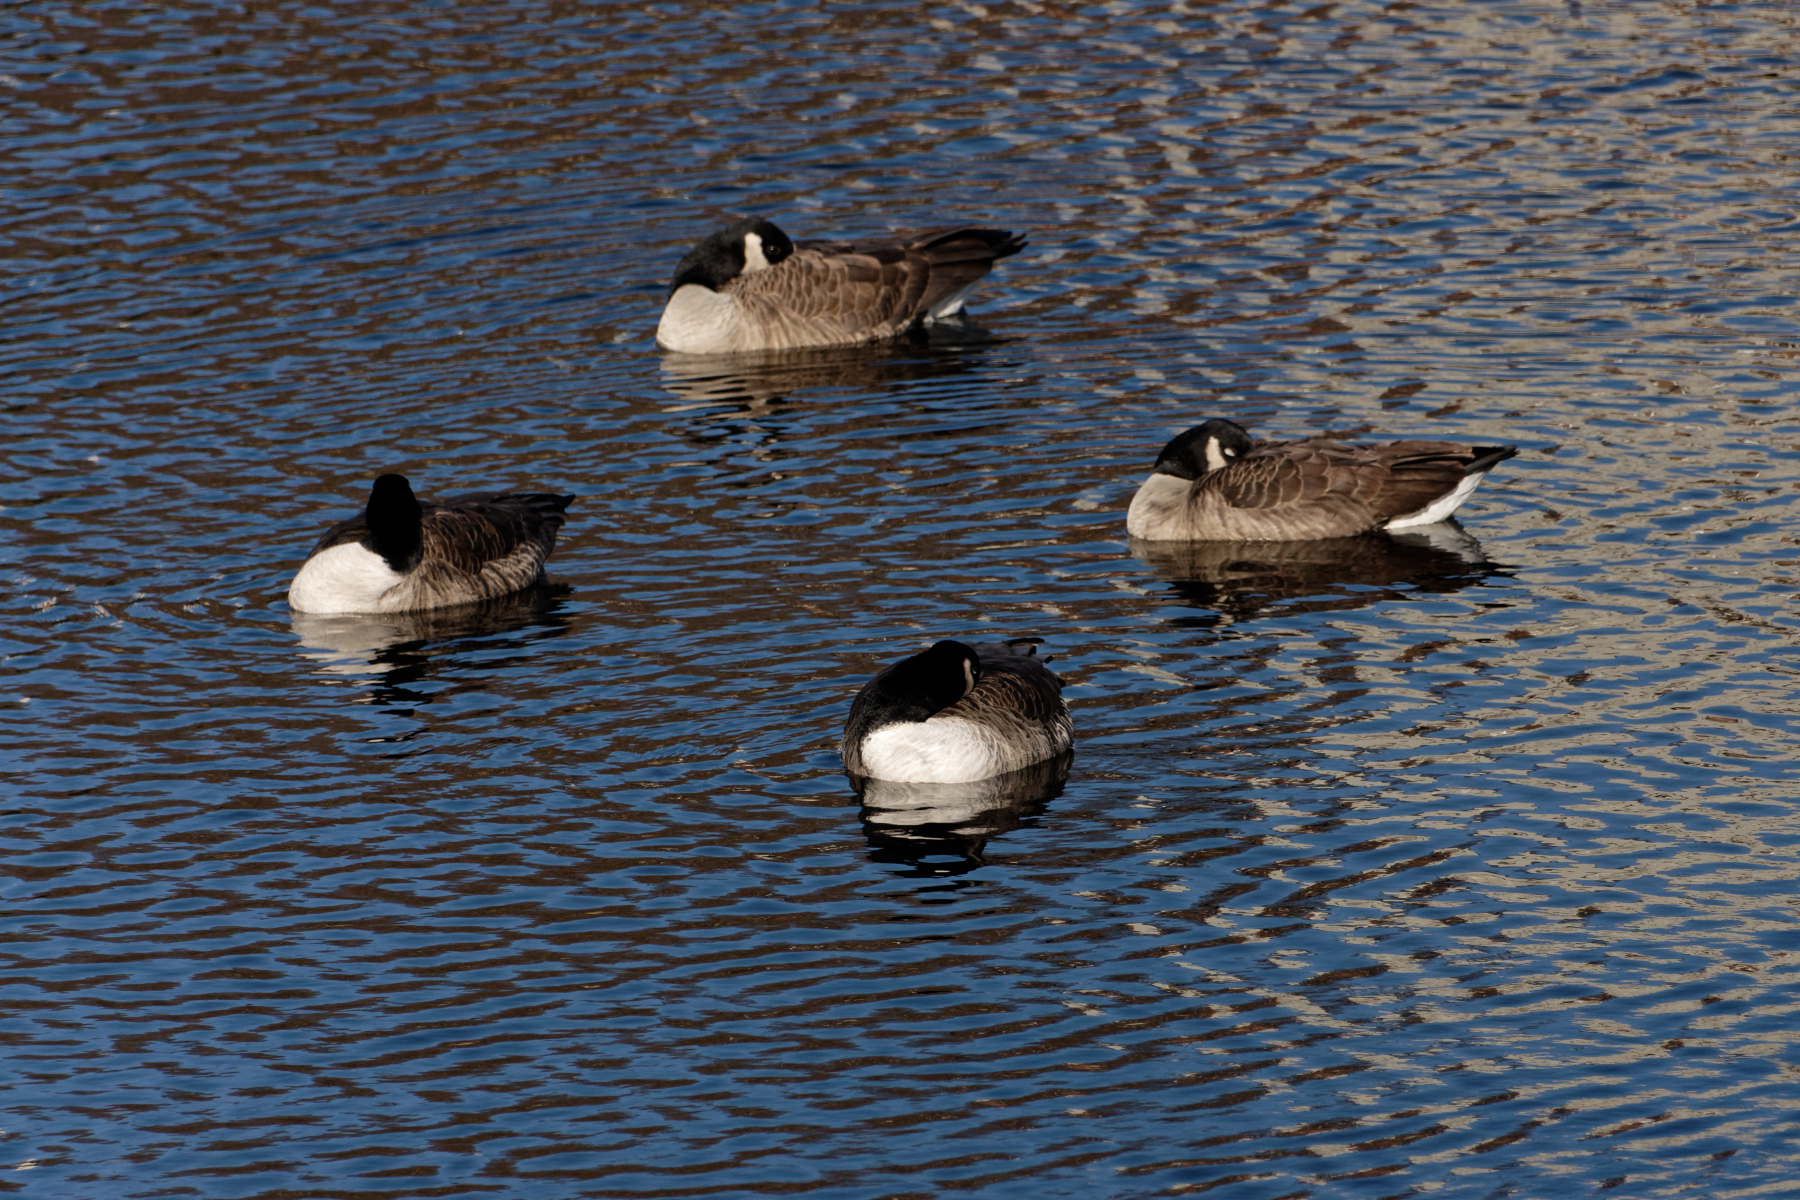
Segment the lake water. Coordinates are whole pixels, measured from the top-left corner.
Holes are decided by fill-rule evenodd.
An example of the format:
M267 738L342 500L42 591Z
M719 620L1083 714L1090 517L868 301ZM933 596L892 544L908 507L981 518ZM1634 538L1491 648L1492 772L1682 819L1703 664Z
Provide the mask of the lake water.
M813 1198L1791 1196L1800 1173L1800 773L1794 764L1800 669L1800 350L1793 249L1800 234L1800 15L1787 3L885 4L195 4L22 4L0 11L3 177L0 759L5 771L2 1193L65 1199L806 1196ZM692 242L742 211L774 217L801 240L979 220L1030 234L975 297L984 340L699 365L658 355L650 339L671 267ZM1275 438L1329 431L1519 445L1438 540L1275 548L1133 548L1122 510L1166 437L1217 414ZM393 468L427 495L506 487L578 492L547 592L473 615L300 622L285 586L313 540ZM937 638L1039 635L1067 681L1078 745L1063 772L955 794L850 787L835 750L850 696L872 670Z

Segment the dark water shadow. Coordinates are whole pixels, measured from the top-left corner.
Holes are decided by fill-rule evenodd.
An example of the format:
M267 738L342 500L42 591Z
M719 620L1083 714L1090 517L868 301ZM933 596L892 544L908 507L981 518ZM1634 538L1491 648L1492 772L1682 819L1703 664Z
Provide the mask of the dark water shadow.
M489 655L483 662L502 674L518 668L533 643L568 632L570 617L558 611L561 599L571 590L566 584L546 583L517 593L478 604L398 614L291 614L291 628L302 649L301 657L312 662L319 674L366 678L372 687L366 702L379 705L410 705L430 702L434 695L415 688L435 675L445 664L457 661L473 640ZM493 656L493 650L517 649L520 654ZM500 636L509 633L523 633L514 639Z
M1069 752L1016 772L967 783L917 783L849 776L862 804L861 816L872 862L914 866L912 874L936 877L962 875L984 864L987 840L1015 830L1040 814L1065 787L1074 755ZM955 860L926 863L927 858Z
M1448 594L1507 573L1509 568L1490 560L1478 541L1452 520L1398 533L1374 533L1351 538L1271 543L1225 542L1157 542L1131 538L1130 552L1150 567L1183 602L1220 613L1228 621L1316 612L1345 611L1419 592ZM1216 625L1217 617L1177 622Z
M941 322L907 340L857 347L719 355L663 354L660 384L681 402L671 411L725 404L750 409L778 402L799 391L839 389L865 390L901 382L950 377L968 372L980 359L981 351L1003 343L977 326L964 322Z

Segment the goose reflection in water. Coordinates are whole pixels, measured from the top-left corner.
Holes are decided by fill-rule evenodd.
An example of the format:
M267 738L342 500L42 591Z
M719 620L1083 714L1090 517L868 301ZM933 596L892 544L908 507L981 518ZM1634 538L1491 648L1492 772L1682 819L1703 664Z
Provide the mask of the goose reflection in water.
M899 382L957 376L970 370L978 360L979 349L1000 343L980 327L966 321L946 321L935 324L904 343L868 347L704 355L665 354L661 362L662 386L684 403L672 407L672 411L723 404L763 406L802 390L863 389Z
M1355 537L1291 542L1154 542L1131 538L1131 553L1149 565L1183 600L1238 620L1265 615L1348 610L1417 592L1450 593L1507 571L1488 559L1479 542L1451 520L1398 533L1372 533Z
M470 640L480 640L482 650L524 649L531 643L566 633L569 619L556 608L569 587L548 582L485 603L403 613L377 614L291 614L291 628L302 648L301 656L317 664L319 674L367 678L373 687L365 702L376 704L421 704L434 698L431 693L414 690L413 686L431 678L444 663L457 661ZM484 664L503 671L511 662L484 658ZM496 640L500 635L526 630L525 636Z
M1061 793L1069 775L1074 752L1070 751L1018 771L967 783L918 783L849 776L862 804L861 818L873 861L912 865L918 874L934 876L961 875L984 864L987 840L1021 828ZM955 860L925 863L926 858Z

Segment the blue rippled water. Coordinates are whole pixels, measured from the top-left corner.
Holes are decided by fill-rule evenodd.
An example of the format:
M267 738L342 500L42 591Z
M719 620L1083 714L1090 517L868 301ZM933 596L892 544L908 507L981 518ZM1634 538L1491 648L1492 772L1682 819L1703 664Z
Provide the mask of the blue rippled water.
M1 256L0 755L5 771L0 1192L49 1197L1151 1197L1773 1197L1797 1189L1800 772L1794 766L1800 545L1794 245L1797 14L1784 3L1045 4L19 5L0 11ZM685 248L734 212L767 214L804 239L977 220L1030 233L976 296L987 340L707 363L658 355L650 340L668 273ZM1214 414L1278 437L1332 431L1520 445L1463 511L1464 533L1318 547L1154 548L1124 538L1123 506L1167 436ZM314 538L393 468L430 494L519 486L579 493L546 590L475 613L307 621L286 610L285 585ZM835 752L847 700L871 670L937 637L1044 636L1077 720L1072 763L980 790L851 789Z

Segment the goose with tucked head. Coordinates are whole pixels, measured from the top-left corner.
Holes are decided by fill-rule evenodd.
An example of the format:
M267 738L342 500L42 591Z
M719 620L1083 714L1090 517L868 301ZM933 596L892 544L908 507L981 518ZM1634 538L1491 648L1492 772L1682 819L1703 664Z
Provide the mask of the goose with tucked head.
M475 603L517 592L541 581L572 494L470 494L433 503L420 503L405 476L389 473L376 479L364 511L331 527L315 546L293 580L288 595L289 605L297 613L398 613Z
M1066 752L1072 744L1072 722L1061 695L1062 681L1035 656L1036 637L970 645L948 639L882 670L861 688L852 705L840 748L846 769L852 775L886 780L931 783L971 782L1021 769Z
M998 260L1022 250L1024 239L1005 231L967 226L941 229L883 241L797 246L782 230L763 218L746 218L700 241L678 264L656 335L659 348L693 354L768 351L863 344L905 336L921 325L959 314L970 291Z
M1127 529L1131 536L1151 541L1299 541L1353 536L1379 530L1402 530L1447 520L1468 497L1492 467L1518 453L1514 446L1480 446L1434 441L1405 441L1372 445L1352 445L1327 437L1259 444L1230 420L1212 419L1168 441L1128 508Z

